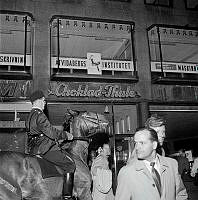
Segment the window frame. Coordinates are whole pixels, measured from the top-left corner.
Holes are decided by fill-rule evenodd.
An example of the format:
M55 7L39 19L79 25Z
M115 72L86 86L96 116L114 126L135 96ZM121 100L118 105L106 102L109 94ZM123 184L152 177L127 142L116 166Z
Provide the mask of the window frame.
M161 24L153 24L147 28L147 38L149 50L149 56L150 64L149 62L150 67L151 77L152 83L163 84L175 84L184 85L188 84L193 85L197 85L198 83L198 73L194 75L197 77L195 79L189 78L184 78L183 76L184 74L187 75L187 73L178 73L178 77L168 77L166 76L166 72L163 71L163 62L169 62L169 61L163 61L162 48L160 37L159 28L171 28L176 29L193 30L198 32L198 27L190 27L173 25ZM160 61L156 61L156 62L160 62L160 66L161 70L160 75L157 76L159 77L153 77L152 74L153 73L151 70L151 62L152 62L150 49L149 36L149 31L154 27L158 28L158 43L159 47ZM175 61L176 64L178 61ZM173 61L171 61L170 62L175 62ZM172 71L171 73L173 73Z
M74 78L79 81L84 81L86 80L87 82L91 81L100 82L104 81L113 82L137 82L138 80L136 65L135 47L134 42L135 23L130 21L113 20L107 19L90 18L84 17L67 16L63 15L53 15L49 23L50 29L50 76L51 80L58 80L58 81L67 79L67 81L72 81L75 79ZM69 75L59 73L53 74L52 69L52 42L52 24L53 20L57 20L59 19L63 19L74 20L85 21L98 22L107 23L124 24L128 24L132 27L131 36L131 53L133 64L134 72L133 70L134 76L133 74L130 78L126 77L118 77L106 76L100 75L102 76L88 74L81 76L82 75L68 74ZM60 59L60 54L59 37L57 37L57 50L58 54L57 57L59 61L58 63L60 62L59 57ZM58 25L59 27L59 23L57 23Z
M198 3L197 1L197 5L193 8L188 7L187 1L189 0L184 0L184 2L186 10L188 10L197 11L198 9Z
M29 71L26 70L27 64L26 66L27 54L27 28L28 24L26 19L25 21L24 26L24 50L23 54L24 60L23 69L25 70L19 71L10 71L0 72L0 78L4 79L21 80L32 80L33 76L33 49L34 31L33 32L34 27L32 25L30 29L31 38L30 41L31 41L30 45L31 53L31 60L32 60ZM14 15L19 16L29 17L31 18L31 22L34 23L35 21L35 20L32 14L28 12L15 11L7 10L0 10L0 14L5 15L3 14L7 15L6 14L14 16Z
M147 0L144 0L144 4L147 5L154 6L167 7L172 8L173 6L173 0L166 0L168 1L168 5L157 3L148 3Z

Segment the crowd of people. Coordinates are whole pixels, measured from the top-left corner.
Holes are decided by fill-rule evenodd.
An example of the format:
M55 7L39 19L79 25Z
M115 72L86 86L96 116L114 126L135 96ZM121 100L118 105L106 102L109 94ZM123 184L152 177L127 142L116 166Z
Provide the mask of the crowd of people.
M121 168L118 175L116 192L113 195L112 184L112 172L110 168L108 159L111 153L108 135L104 134L101 134L92 141L94 143L92 151L92 156L89 163L93 183L92 192L92 196L93 200L146 200L144 199L155 200L161 199L166 200L184 200L188 199L188 195L182 179L184 174L190 173L192 177L196 177L198 166L198 158L195 159L191 171L189 163L185 156L185 152L181 151L177 161L173 158L167 157L163 146L165 135L165 123L164 119L156 115L152 115L146 122L145 127L135 130L134 139L135 147L126 165ZM45 106L45 97L42 91L35 91L30 97L32 104L32 109L28 118L26 125L30 133L28 142L29 150L32 154L38 154L52 163L59 166L63 171L65 176L69 173L73 173L75 169L75 165L72 159L66 152L62 152L58 149L56 141L63 139L73 140L73 135L65 131L61 131L54 128L43 111ZM63 196L66 195L64 190L63 186Z

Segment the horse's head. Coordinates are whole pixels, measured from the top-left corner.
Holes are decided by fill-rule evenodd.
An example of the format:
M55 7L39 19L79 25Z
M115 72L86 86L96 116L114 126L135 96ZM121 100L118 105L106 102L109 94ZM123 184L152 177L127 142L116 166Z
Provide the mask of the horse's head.
M98 133L103 132L109 133L109 123L104 116L104 115L98 113L90 112L85 112L80 114L74 119L73 126L74 136L79 137L83 137L90 138L94 136L94 135Z
M68 110L68 112L65 118L64 129L65 130L72 133L74 137L87 138L91 138L96 134L101 132L105 133L110 134L110 129L109 122L105 117L104 115L98 113L92 112L82 112L78 111Z
M70 149L72 153L77 155L81 157L82 160L86 160L88 152L88 148L89 142L94 135L96 134L105 133L110 134L110 128L108 120L106 119L104 115L98 113L92 112L80 112L72 111L70 110L65 119L64 129L73 134L74 138L74 142L70 145Z

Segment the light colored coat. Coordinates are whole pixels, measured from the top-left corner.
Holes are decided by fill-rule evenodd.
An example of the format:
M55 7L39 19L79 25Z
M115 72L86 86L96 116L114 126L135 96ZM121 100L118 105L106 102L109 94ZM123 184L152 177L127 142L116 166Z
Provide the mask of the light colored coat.
M135 159L127 165L123 167L120 171L118 175L118 183L115 200L187 200L188 196L185 188L181 179L181 177L178 172L178 165L176 160L158 155L160 163L160 167L162 190L162 194L161 199L150 172L145 165L143 161Z
M93 200L114 200L114 197L113 192L111 186L109 188L108 192L105 192L105 193L100 190L97 186L96 175L97 168L104 169L104 170L108 170L110 171L108 164L108 161L106 157L101 156L97 156L93 161L91 169L92 178L93 182L93 189L92 194Z

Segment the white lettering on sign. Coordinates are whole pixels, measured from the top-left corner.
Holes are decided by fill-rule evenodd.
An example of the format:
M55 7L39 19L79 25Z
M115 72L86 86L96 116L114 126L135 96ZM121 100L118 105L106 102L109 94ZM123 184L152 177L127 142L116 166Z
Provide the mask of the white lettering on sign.
M163 72L167 72L182 73L193 73L197 74L198 72L198 64L186 63L176 63L168 62L164 62L162 63L163 67ZM161 63L159 62L151 62L151 71L154 72L160 72L162 71L161 67Z
M90 88L89 85L84 85L84 86L80 84L75 88L70 88L68 84L64 83L58 83L56 82L48 91L48 95L54 95L58 97L86 97L103 98L101 97L108 98L138 98L142 96L138 92L134 90L129 86L128 85L126 89L122 89L120 86L116 85L102 85L97 88Z

